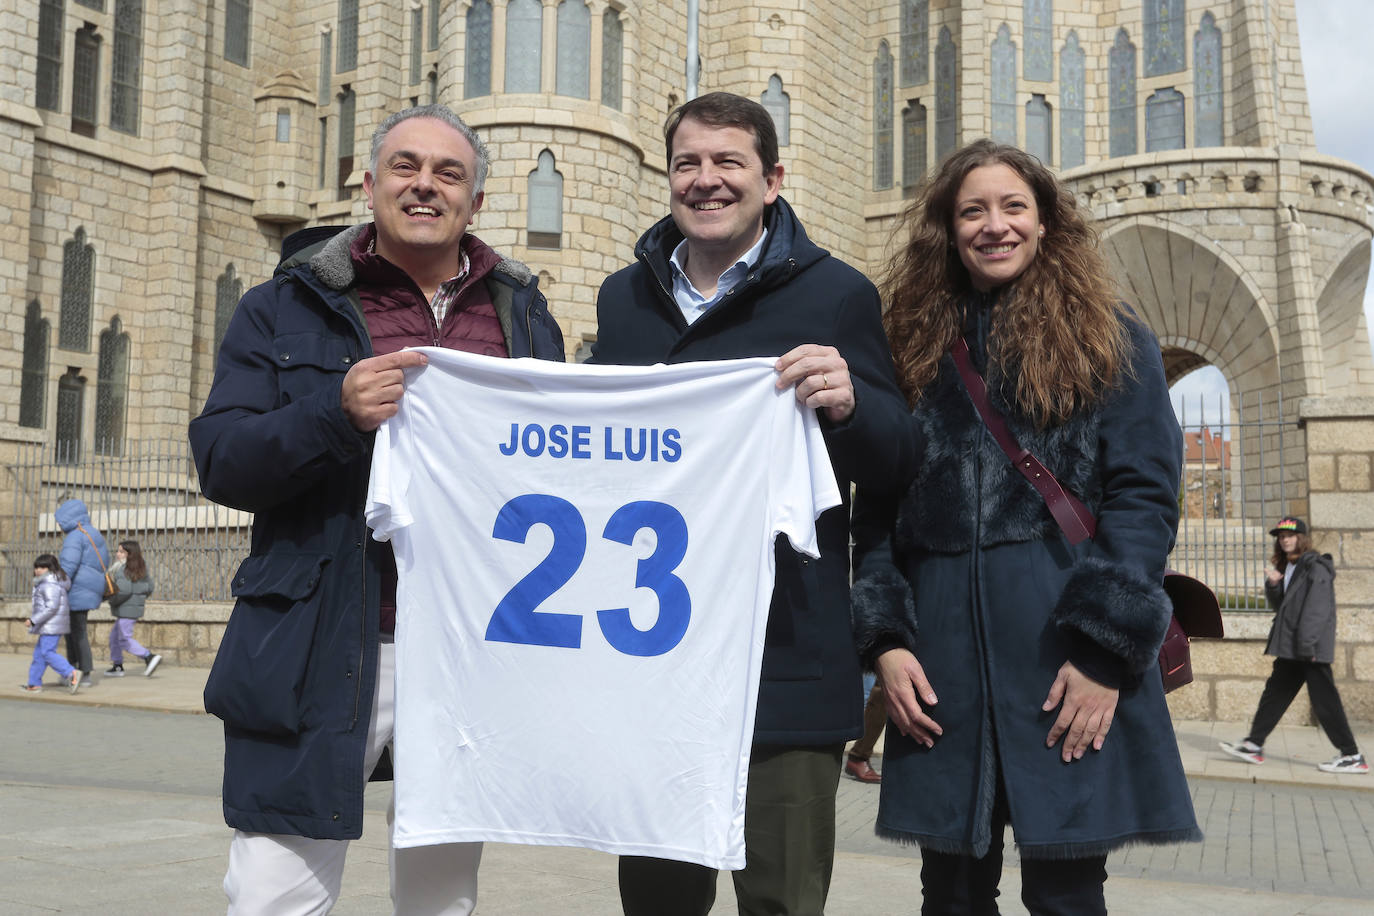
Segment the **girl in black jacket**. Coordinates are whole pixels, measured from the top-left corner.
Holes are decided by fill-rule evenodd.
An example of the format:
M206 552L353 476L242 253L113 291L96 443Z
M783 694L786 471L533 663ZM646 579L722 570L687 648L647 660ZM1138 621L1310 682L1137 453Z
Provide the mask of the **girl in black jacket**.
M1276 612L1265 653L1275 656L1272 672L1267 680L1248 735L1239 743L1220 742L1222 751L1253 764L1263 764L1263 744L1306 682L1312 707L1327 736L1340 752L1335 759L1317 765L1320 770L1331 773L1366 773L1370 770L1353 737L1333 675L1336 616L1333 581L1335 574L1331 556L1313 551L1306 523L1300 518L1285 517L1269 533L1275 537L1273 568L1266 572L1265 590L1267 599Z

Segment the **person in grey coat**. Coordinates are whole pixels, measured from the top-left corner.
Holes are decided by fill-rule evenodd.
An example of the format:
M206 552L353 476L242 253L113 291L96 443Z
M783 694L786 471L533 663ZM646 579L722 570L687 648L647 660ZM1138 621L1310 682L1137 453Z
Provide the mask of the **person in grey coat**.
M1307 525L1301 518L1285 517L1269 533L1275 537L1273 568L1266 571L1265 594L1276 613L1264 654L1276 656L1247 737L1239 743L1221 742L1222 751L1253 764L1263 764L1263 745L1305 683L1314 712L1323 730L1340 752L1335 759L1317 765L1322 772L1363 774L1370 771L1349 725L1332 672L1336 628L1333 557L1313 550Z
M124 677L123 657L126 651L145 662L144 675L150 677L162 661L162 656L144 647L133 636L135 621L143 617L147 598L153 593L154 585L138 542L134 540L121 541L116 551L116 562L109 569L117 590L108 600L116 619L109 636L111 666L104 674L110 677Z

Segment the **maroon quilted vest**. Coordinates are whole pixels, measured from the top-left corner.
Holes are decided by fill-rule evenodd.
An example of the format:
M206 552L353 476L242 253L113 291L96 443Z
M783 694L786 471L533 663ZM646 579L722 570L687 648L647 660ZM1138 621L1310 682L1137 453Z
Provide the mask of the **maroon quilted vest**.
M437 329L430 303L408 274L374 251L375 226L369 226L353 243L349 251L355 271L355 290L361 303L375 355L383 355L411 346L441 346L466 352L501 357L510 355L485 279L502 258L494 250L470 234L465 234L460 243L470 262L469 274L461 283L459 293L446 312L442 327ZM387 549L382 570L381 632L392 633L395 625L397 573L392 552Z

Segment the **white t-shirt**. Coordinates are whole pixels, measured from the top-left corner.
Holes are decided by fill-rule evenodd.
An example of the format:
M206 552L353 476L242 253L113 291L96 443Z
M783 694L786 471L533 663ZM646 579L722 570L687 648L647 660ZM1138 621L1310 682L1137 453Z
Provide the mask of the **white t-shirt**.
M568 845L738 869L744 867L744 797L765 631L774 579L774 539L784 533L798 551L817 556L814 518L841 501L814 411L799 406L791 389L778 391L771 357L650 367L576 366L424 348L428 367L409 371L399 413L378 429L366 513L376 538L393 542L398 568L394 845L401 847L473 841Z

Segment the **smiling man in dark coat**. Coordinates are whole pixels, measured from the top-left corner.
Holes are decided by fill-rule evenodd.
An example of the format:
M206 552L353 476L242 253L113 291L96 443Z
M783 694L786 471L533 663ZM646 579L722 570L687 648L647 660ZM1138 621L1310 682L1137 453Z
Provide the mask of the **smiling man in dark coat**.
M489 158L483 141L446 106L434 105L394 113L375 132L364 188L375 221L342 231L309 230L287 240L276 276L246 293L231 321L218 356L215 380L203 411L189 431L203 492L217 503L255 512L251 550L232 580L236 603L205 689L206 708L225 722L224 814L235 832L225 884L232 914L326 913L338 898L347 842L361 836L365 782L380 770L392 733L396 569L390 546L370 539L363 512L375 429L398 410L405 368L424 365L425 356L401 348L429 344L496 356L563 359L562 337L527 267L502 257L465 230L482 204ZM474 908L481 844L469 843L391 850L392 893L397 913L468 914Z
M745 816L747 866L734 877L740 913L815 914L823 911L833 860L835 798L844 744L861 733L862 688L849 617L848 498L850 481L893 487L909 473L910 446L898 433L909 428L881 324L879 296L867 278L811 242L790 206L779 195L783 176L772 119L762 105L719 91L688 102L672 113L664 130L669 162L670 214L645 233L635 248L636 263L614 274L600 288L594 363L639 365L779 355L779 387L794 387L798 401L818 411L845 503L816 520L821 557L814 561L801 557L780 539L758 701ZM705 915L714 901L716 873L699 865L640 857L621 857L621 901L628 916Z

